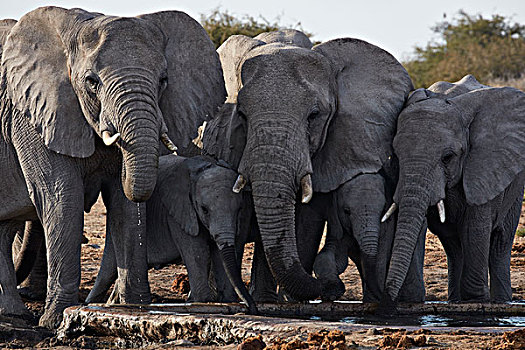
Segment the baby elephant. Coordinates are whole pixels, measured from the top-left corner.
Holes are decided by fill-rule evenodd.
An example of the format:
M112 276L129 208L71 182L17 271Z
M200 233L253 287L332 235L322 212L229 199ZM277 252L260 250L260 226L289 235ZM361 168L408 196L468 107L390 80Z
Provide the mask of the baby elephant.
M256 313L256 307L242 280L239 259L236 255L235 243L237 233L245 229L250 220L250 211L244 204L243 193L237 194L231 190L237 176L233 170L218 165L210 158L200 156L189 158L170 155L159 158L159 173L155 190L146 205L147 244L148 266L152 267L180 261L181 257L187 268L191 292L191 301L233 301L236 293L249 307L249 313ZM107 232L105 249L100 270L93 288L85 302L101 302L116 277L117 269L114 247L109 231ZM211 264L219 296L213 292L209 282ZM235 291L227 294L232 285Z

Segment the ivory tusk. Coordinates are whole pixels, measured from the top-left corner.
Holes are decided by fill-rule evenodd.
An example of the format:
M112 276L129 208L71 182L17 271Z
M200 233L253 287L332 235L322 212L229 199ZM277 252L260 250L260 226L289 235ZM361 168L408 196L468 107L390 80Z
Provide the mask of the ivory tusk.
M446 219L445 211L445 207L444 202L445 201L441 200L437 203L437 206L441 223L444 223Z
M114 144L120 137L120 133L116 133L113 135L108 131L107 130L102 132L102 137L103 141L106 146L110 146Z
M239 173L239 175L232 189L233 192L235 193L239 193L247 183L246 179L241 175Z
M313 193L313 188L312 183L311 176L312 175L308 174L301 179L302 199L302 203L310 203L308 202L312 199Z
M174 154L177 155L176 151L178 149L173 142L172 142L167 134L168 133L162 133L160 138L162 142L166 147L166 148Z
M382 218L381 221L383 223L388 220L388 219L397 209L397 204L394 202L387 211Z

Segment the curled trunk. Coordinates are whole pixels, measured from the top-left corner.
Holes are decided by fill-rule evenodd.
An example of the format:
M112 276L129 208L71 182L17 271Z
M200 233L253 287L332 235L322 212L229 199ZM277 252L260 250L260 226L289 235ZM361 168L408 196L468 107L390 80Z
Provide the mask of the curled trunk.
M306 272L300 262L296 246L294 202L289 200L281 200L260 196L254 196L254 203L264 249L271 270L279 285L293 298L299 300L307 300L314 299L320 295L321 291L320 285L318 281Z

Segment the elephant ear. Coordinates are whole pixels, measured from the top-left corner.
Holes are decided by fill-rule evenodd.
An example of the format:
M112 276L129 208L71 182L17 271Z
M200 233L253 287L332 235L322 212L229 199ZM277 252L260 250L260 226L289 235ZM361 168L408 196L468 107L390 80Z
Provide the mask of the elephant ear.
M217 50L221 61L228 98L227 97L227 102L232 103L237 103L237 95L242 86L241 73L241 68L247 54L249 52L254 48L265 44L265 42L242 35L231 35Z
M316 46L312 49L322 54L331 62L336 80L338 106L329 128L325 143L312 159L314 171L312 176L315 191L326 192L331 191L360 173L377 173L392 153L392 142L396 128L397 118L409 93L413 88L409 75L400 63L389 53L378 47L358 39L345 38L333 40Z
M211 119L225 100L226 94L220 61L213 44L203 27L196 21L185 13L177 11L165 11L138 16L141 18L154 23L165 34L165 55L168 65L168 84L162 96L159 104L171 138L179 148L186 148L191 141L197 136L197 129L203 122Z
M152 200L156 200L155 207L160 202L169 215L169 224L176 224L190 236L196 236L199 232L199 226L196 212L191 198L192 182L192 174L186 163L187 158L171 155L166 155L159 158L159 170L157 182L152 199L147 202L149 207Z
M237 112L237 104L226 103L219 112L216 118L207 123L206 127L203 134L203 153L217 159L224 160L230 165L232 169L238 169L239 164L243 154L246 143L246 136L247 128L245 119L240 116Z
M48 148L58 153L74 157L87 157L93 154L95 147L93 131L84 117L79 102L71 84L68 69L68 51L70 47L75 23L92 19L97 15L78 9L68 10L56 7L41 7L27 14L12 28L3 48L2 63L2 74L7 87L7 94L14 108L29 118L31 124L40 135Z
M467 202L472 205L478 205L486 203L504 191L509 185L525 168L525 92L505 86L504 88L489 88L473 91L449 100L472 116L469 131L469 150L464 162L463 177L463 185Z
M265 32L258 35L254 39L262 41L268 44L277 42L280 43L302 47L307 49L311 49L313 45L309 38L303 32L293 29L284 29L279 31Z

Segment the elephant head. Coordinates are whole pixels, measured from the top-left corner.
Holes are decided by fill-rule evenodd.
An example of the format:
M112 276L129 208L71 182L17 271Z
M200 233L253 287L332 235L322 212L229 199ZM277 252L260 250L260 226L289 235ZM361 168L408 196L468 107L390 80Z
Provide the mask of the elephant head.
M27 116L47 147L54 152L73 157L86 158L93 154L99 137L108 145L116 144L123 154L122 181L125 196L132 201L144 201L151 195L156 182L160 139L174 151L172 140L184 148L192 138L191 132L204 120L208 118L224 100L225 94L220 64L211 42L200 25L184 13L175 11L158 12L133 18L115 17L73 9L69 10L56 7L41 7L27 14L13 27L6 41L2 64L2 85L15 110L21 115Z
M454 84L440 82L433 85L432 90L418 89L411 96L399 117L397 131L393 145L400 167L399 179L394 199L399 209L397 227L385 289L385 301L396 301L401 286L405 278L420 228L425 224L427 208L437 205L441 222L456 222L456 218L445 213L445 203L459 203L459 198L446 198L447 190L456 186L461 189L467 205L477 206L487 203L505 190L518 174L524 170L525 158L525 93L512 88L489 88L479 84L472 76L468 76Z
M290 31L284 35L273 35L270 44L264 41L266 37L262 35L254 39L243 36L232 36L218 50L224 70L229 102L237 104L231 111L231 119L237 118L238 132L245 130L244 146L237 160L240 176L234 189L238 190L247 180L251 183L256 215L267 260L277 281L292 298L302 300L316 298L322 291L317 281L305 272L299 261L296 244L294 207L297 193L301 188L303 203L311 199L312 191L329 192L358 174L377 172L392 152L390 142L393 137L396 119L412 86L409 76L396 59L382 49L363 41L349 38L333 40L310 48L296 31ZM206 130L203 144L206 149ZM211 153L222 153L212 148Z

